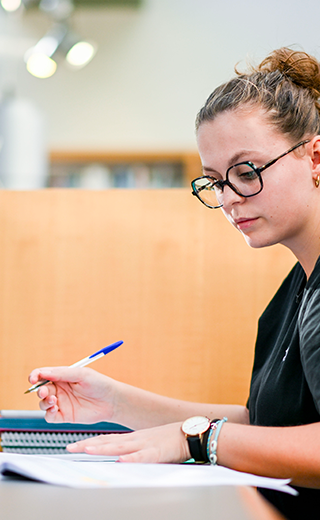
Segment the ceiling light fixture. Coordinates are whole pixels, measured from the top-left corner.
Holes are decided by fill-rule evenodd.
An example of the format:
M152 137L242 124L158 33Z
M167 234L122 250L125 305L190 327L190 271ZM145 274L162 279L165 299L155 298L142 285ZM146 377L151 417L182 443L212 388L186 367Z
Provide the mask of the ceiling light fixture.
M17 11L20 7L22 2L20 1L22 0L1 0L1 5L4 10L8 12L13 12Z
M67 27L63 24L54 24L52 28L48 31L46 35L41 38L36 45L27 51L24 57L28 72L38 78L47 78L52 76L56 72L57 66L56 61L52 58L55 53L56 52L67 33Z
M97 50L97 45L90 41L85 40L71 30L68 21L74 9L74 0L0 0L0 4L7 12L13 12L19 9L21 5L27 9L37 4L38 8L53 20L53 25L49 30L33 47L28 49L24 56L26 67L29 73L38 78L49 78L56 72L60 54L64 57L68 65L72 68L79 69L87 65L95 55Z
M77 36L76 34L69 32L64 40L61 44L60 49L65 55L65 58L68 64L75 68L81 68L88 64L91 61L95 54L97 49L96 45L92 42L86 41Z

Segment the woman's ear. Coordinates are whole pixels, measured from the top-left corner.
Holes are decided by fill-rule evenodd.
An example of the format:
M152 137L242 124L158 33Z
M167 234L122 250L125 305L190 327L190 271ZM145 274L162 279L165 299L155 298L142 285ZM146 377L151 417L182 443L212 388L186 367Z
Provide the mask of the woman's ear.
M320 172L320 135L316 135L312 140L310 144L312 145L311 151L312 171L312 175L314 182L318 182L319 184Z

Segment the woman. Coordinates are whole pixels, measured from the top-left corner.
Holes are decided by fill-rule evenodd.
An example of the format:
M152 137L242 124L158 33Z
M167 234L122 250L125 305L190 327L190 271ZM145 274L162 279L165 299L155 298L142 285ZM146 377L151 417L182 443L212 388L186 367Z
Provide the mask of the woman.
M70 445L69 450L120 456L120 461L151 462L178 462L188 460L192 454L197 460L209 461L237 470L272 477L290 478L299 491L298 497L271 491L261 491L289 518L315 518L320 501L320 259L320 104L320 67L316 59L304 53L284 48L274 52L248 74L240 74L214 91L197 116L197 140L203 167L203 175L192 182L193 192L209 208L220 208L233 226L240 231L250 247L259 248L279 243L289 248L299 260L260 319L248 406L196 404L163 397L112 380L90 369L55 368L34 370L29 376L30 384L48 378L53 384L39 388L40 405L49 422L69 421L86 422L109 420L123 424L137 431L121 436L102 436ZM203 428L198 428L199 419L181 423L194 415L202 416Z

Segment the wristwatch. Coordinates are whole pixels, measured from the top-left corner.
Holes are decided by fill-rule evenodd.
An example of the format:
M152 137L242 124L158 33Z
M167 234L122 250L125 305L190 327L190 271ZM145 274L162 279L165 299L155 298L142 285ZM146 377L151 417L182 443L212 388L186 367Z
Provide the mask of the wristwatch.
M201 416L195 416L186 420L182 425L182 430L185 435L188 442L191 456L196 462L207 462L206 450L202 448L203 443L203 439L209 431L211 425L211 421L207 417Z

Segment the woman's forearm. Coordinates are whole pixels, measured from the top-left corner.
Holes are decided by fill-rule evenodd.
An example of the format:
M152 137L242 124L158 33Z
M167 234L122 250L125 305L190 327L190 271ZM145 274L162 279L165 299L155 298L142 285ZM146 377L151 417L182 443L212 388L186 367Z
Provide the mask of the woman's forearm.
M227 422L222 427L218 443L218 463L236 470L276 478L291 478L294 485L306 487L320 488L320 423L289 427L265 427L238 425Z
M152 427L184 420L189 417L195 415L204 415L212 419L227 416L229 421L244 424L249 424L248 411L244 406L238 405L230 405L198 403L190 402L171 398L160 395L122 383L117 382L118 387L114 404L114 416L113 420L134 429L139 429Z

